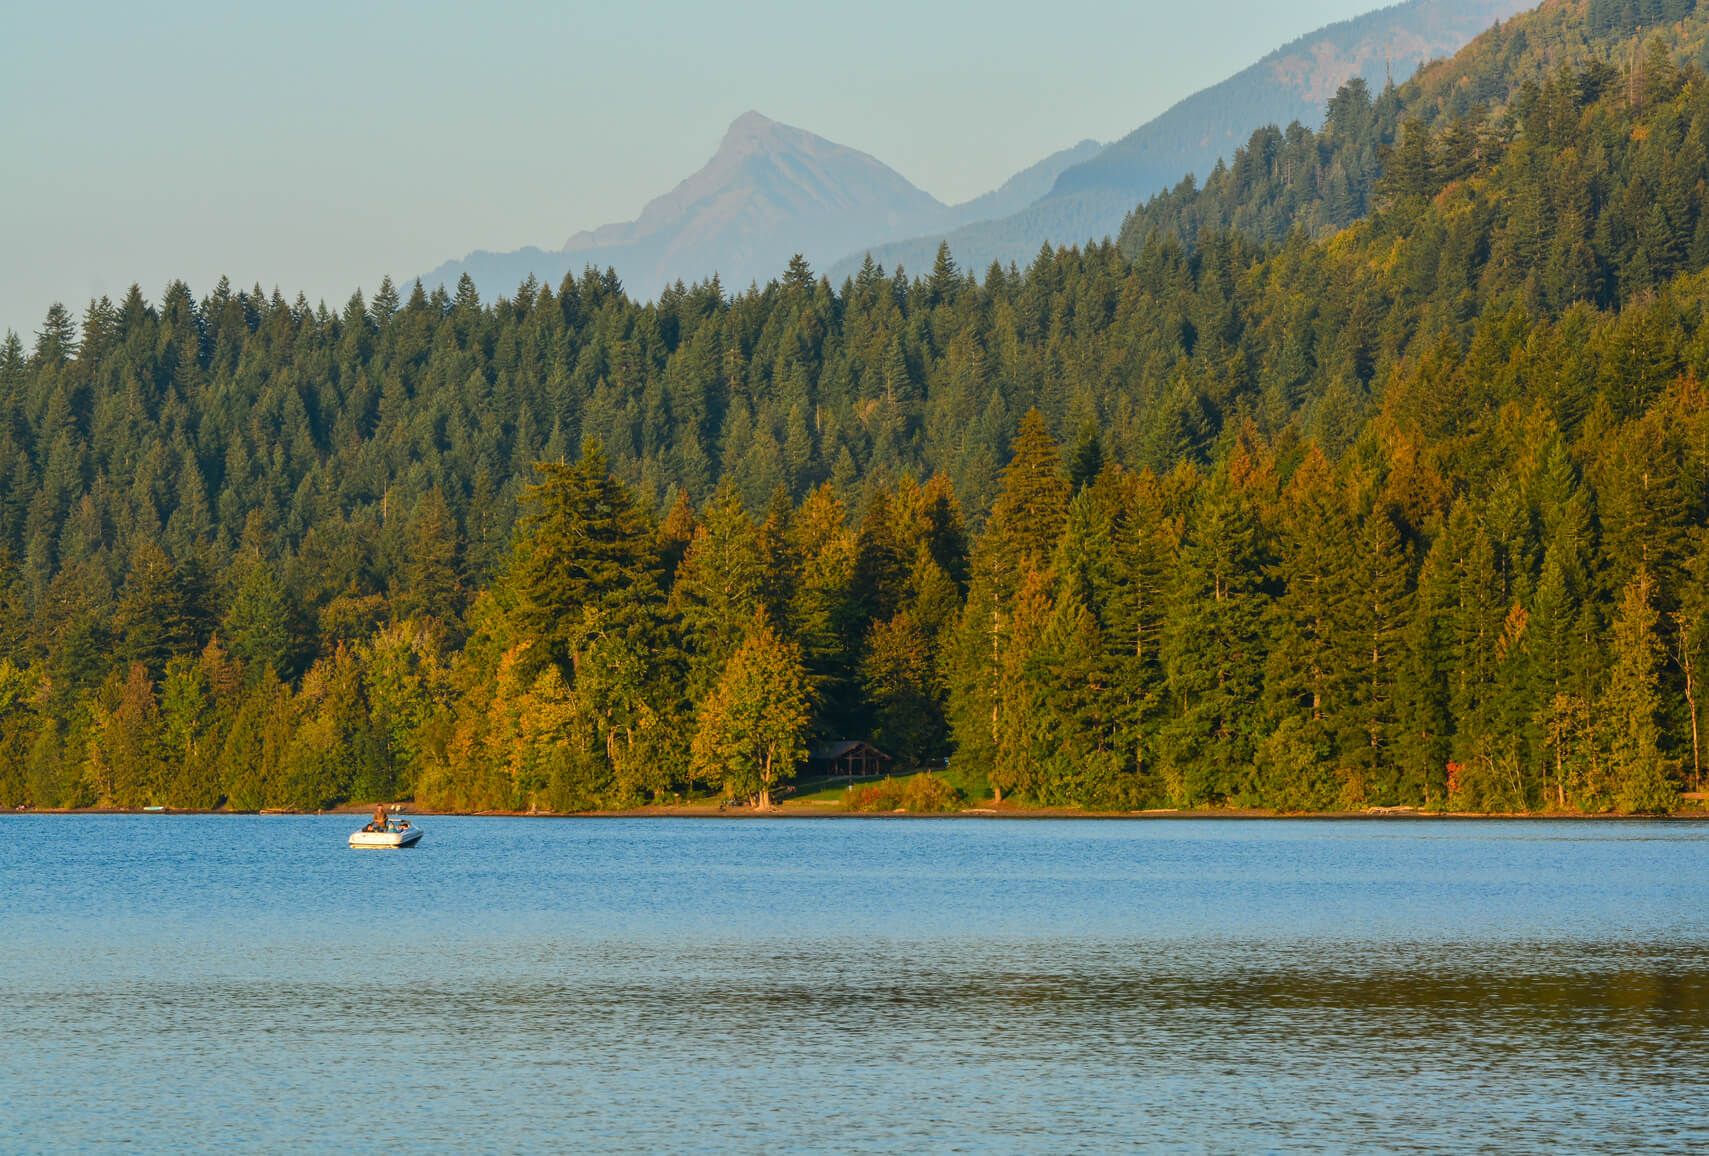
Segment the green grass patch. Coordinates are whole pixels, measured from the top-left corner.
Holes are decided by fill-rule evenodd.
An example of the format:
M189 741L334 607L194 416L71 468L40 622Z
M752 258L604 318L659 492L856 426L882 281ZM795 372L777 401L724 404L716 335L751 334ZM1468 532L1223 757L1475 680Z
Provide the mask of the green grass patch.
M846 780L839 778L796 782L795 791L785 798L785 802L792 804L802 803L819 804L829 802L842 803L849 785Z
M965 806L978 806L991 799L992 793L988 777L983 768L977 767L971 762L957 764L953 763L934 773L961 793Z

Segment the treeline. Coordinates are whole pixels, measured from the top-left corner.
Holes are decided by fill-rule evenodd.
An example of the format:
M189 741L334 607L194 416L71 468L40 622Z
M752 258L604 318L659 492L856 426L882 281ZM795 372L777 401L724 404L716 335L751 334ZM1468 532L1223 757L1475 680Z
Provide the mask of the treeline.
M1350 85L1291 173L1261 149L1163 204L1199 229L1187 243L1170 227L968 278L946 254L919 280L870 267L835 291L797 260L779 281L730 298L714 281L639 306L595 271L484 306L472 292L356 295L339 313L223 285L198 302L185 287L48 315L32 346L0 345L0 801L309 804L404 794L462 806L601 805L716 785L753 794L817 737L869 737L909 760L944 756L1003 791L1055 802L1463 803L1477 806L1658 807L1695 780L1701 528L1709 516L1709 455L1698 382L1708 379L1709 87L1675 42L1554 72L1487 114L1430 93L1431 78L1498 76L1490 61L1529 51L1524 18L1417 82L1377 97ZM1318 240L1243 213L1352 147L1364 219Z
M1634 484L1626 453L1653 464L1669 460L1656 434L1701 478L1709 419L1696 381L1684 381L1608 446L1604 490L1594 488L1542 410L1510 405L1480 438L1501 464L1488 493L1458 493L1419 438L1382 419L1339 465L1292 436L1268 444L1250 422L1231 434L1208 475L1183 465L1164 477L1106 467L1077 491L1060 473L1043 428L1024 429L989 536L980 542L948 685L958 756L989 767L992 785L1037 800L1118 807L1238 803L1294 810L1403 804L1479 809L1670 810L1679 786L1700 784L1696 688L1709 627L1701 540L1687 529L1675 473ZM1643 524L1598 530L1600 512Z
M856 522L827 483L796 507L780 488L763 522L750 520L732 483L724 483L698 515L683 498L657 523L591 442L575 463L544 463L499 582L469 598L458 580L452 524L418 534L411 607L358 641L343 642L290 678L303 617L258 550L246 546L223 598L159 553L137 559L110 633L129 660L101 659L104 678L81 694L55 681L50 664L0 661L0 804L316 808L347 799L411 797L440 806L475 809L612 807L715 789L746 798L793 777L812 737L870 733L913 764L948 751L941 654L961 611L969 548L957 501L942 480L875 491Z
M255 554L217 625L171 562L148 558L118 617L132 659L68 702L45 668L0 663L0 801L40 805L323 806L347 799L409 796L438 807L575 809L629 805L713 790L745 798L789 780L814 738L865 735L910 765L950 756L1001 797L1101 808L1235 804L1297 810L1403 804L1474 809L1668 810L1702 775L1696 723L1709 620L1700 499L1709 470L1709 404L1695 378L1679 378L1640 416L1604 431L1604 453L1582 466L1542 408L1510 404L1477 440L1501 465L1487 493L1458 493L1434 446L1383 418L1339 465L1293 435L1268 443L1250 421L1228 435L1211 471L1131 472L1105 459L1095 437L1065 456L1035 411L1025 417L985 530L970 540L952 490L941 478L873 491L855 518L827 483L796 506L780 488L762 521L750 518L729 482L697 514L684 498L657 524L591 445L575 464L547 464L500 580L464 605L451 568L440 571L442 599L335 649L286 682L294 610L265 561Z

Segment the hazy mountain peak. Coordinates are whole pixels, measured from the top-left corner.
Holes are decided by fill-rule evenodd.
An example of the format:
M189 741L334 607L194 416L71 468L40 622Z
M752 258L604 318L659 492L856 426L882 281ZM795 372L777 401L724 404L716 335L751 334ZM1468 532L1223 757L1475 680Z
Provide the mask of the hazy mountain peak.
M463 271L471 274L484 295L508 293L530 273L549 282L586 265L615 267L630 291L650 297L675 281L701 281L717 273L725 285L736 287L775 276L797 251L819 268L860 244L908 236L939 225L948 209L871 155L750 111L733 120L708 163L644 207L636 219L575 233L558 252L477 253L429 273L427 282L454 282Z
M853 224L895 237L900 229L931 223L943 206L871 156L749 110L734 121L708 163L665 194L649 202L635 221L577 233L564 245L564 252L656 243L652 270L619 270L642 286L663 285L676 278L697 279L718 272L728 284L741 284L745 278L767 274L798 250L826 260L842 252L825 246L825 236L843 236Z
M728 160L758 154L793 151L811 154L819 154L842 147L810 132L768 118L751 109L737 118L730 124L709 166L716 166L720 159Z
M751 140L763 140L775 135L775 130L789 128L754 110L748 110L734 120L727 130L720 148L720 152L738 146L743 142Z

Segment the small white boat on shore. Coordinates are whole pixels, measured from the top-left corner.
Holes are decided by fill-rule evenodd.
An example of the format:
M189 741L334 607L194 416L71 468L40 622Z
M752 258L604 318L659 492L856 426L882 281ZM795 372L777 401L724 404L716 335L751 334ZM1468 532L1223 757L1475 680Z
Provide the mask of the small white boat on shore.
M387 849L411 847L419 842L423 834L422 828L415 827L407 820L393 818L387 821L383 828L377 828L373 823L349 836L349 846L353 848L378 849Z

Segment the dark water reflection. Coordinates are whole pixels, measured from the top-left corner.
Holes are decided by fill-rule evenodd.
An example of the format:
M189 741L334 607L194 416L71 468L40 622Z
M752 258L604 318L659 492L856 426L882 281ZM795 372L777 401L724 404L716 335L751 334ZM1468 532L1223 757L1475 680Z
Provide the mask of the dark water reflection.
M1217 1152L1616 1152L1709 1150L1700 1086L1709 1051L1709 829L1687 825L1467 824L518 822L435 819L419 853L346 853L338 819L0 819L0 1150L370 1149L391 1146L374 1118L394 1109L420 1143L458 1151Z

